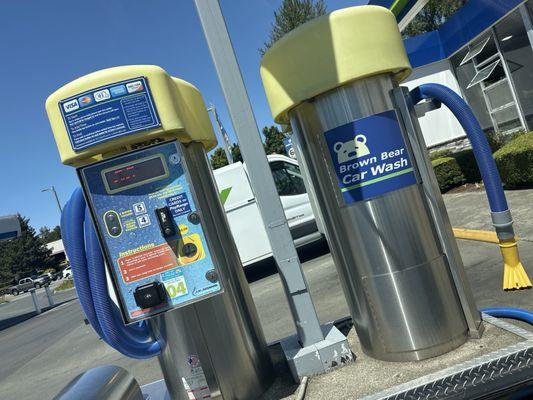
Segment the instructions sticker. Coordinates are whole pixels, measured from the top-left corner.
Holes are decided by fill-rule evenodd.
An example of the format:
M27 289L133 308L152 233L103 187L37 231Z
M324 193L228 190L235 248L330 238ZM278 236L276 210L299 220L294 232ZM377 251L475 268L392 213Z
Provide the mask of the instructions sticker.
M72 97L59 102L60 109L73 149L77 151L117 137L159 126L160 124L155 106L146 79L141 77L128 80L104 86Z
M379 196L384 194L416 183L416 178L395 112L392 110L360 119L335 128L326 132L325 137L344 201L348 204Z

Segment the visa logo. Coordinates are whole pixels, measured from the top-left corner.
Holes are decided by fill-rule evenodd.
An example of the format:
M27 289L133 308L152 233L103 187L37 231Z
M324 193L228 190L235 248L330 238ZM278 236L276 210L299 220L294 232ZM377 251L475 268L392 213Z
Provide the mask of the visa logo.
M79 104L77 99L74 99L64 103L63 106L64 110L68 113L76 110L79 109Z

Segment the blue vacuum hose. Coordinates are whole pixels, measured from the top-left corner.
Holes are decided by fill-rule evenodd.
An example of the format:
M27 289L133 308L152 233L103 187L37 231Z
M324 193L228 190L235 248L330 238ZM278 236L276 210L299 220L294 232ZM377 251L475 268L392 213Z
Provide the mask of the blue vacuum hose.
M470 141L479 170L485 186L490 207L492 212L503 212L508 210L508 206L497 167L493 157L491 149L480 125L467 103L458 95L452 90L442 85L436 84L423 84L409 92L414 105L424 99L429 99L433 98L446 105L455 116L465 131Z
M84 313L98 335L107 343L121 353L131 358L144 359L159 355L162 346L160 342L153 340L150 329L145 322L124 326L120 312L109 296L107 286L105 266L103 257L95 230L81 190L77 188L62 213L61 224L66 250L70 260L77 292Z
M481 310L482 312L497 318L507 318L519 320L533 325L533 312L526 310L517 308L497 307L490 308L486 308Z

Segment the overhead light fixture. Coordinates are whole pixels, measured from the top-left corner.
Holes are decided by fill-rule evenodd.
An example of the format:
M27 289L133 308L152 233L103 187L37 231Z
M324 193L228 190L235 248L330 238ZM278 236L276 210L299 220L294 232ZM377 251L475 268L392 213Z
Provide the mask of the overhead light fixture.
M514 36L512 35L510 35L505 37L501 40L504 41L505 41L510 39Z

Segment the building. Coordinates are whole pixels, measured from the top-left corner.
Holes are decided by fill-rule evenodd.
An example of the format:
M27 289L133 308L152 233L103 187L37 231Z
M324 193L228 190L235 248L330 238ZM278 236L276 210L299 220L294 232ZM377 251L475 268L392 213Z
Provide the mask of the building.
M63 242L60 238L59 240L54 241L46 244L47 248L51 250L51 255L55 261L56 265L60 266L65 265L65 262L68 261L65 250Z
M411 88L427 82L441 83L461 94L468 102L486 133L491 134L495 132L508 133L533 130L533 0L469 0L436 30L404 40L414 72L405 84ZM428 147L437 147L460 144L465 135L460 126L448 110L442 109L426 114L420 122ZM428 0L407 1L398 16L400 27L406 26L408 15L412 19ZM393 1L375 0L368 3L390 7Z

